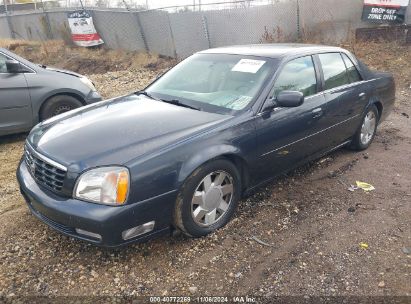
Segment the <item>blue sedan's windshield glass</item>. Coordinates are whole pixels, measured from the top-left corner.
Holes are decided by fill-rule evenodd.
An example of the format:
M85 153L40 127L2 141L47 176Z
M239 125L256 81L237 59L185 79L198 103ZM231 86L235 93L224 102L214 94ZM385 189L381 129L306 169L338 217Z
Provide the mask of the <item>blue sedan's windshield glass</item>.
M179 64L167 73L147 89L149 93L168 100L175 99L200 108L214 110L222 109L226 112L241 110L251 103L258 93L267 78L273 71L272 60L267 58L224 54L197 54L187 59Z

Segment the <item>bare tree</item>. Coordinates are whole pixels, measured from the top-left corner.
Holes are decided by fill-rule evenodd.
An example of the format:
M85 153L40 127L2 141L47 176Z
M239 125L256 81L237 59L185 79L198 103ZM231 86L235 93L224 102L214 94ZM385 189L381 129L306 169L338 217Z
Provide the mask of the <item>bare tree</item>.
M101 8L107 8L108 6L108 1L106 0L96 0L95 5L96 7Z

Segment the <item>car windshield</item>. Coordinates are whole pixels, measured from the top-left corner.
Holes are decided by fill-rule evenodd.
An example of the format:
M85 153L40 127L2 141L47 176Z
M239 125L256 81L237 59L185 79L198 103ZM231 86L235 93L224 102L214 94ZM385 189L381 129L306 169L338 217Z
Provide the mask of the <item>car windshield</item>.
M172 69L146 89L149 94L163 100L174 101L207 111L219 113L233 113L244 109L253 102L269 75L273 74L273 68L274 60L267 58L226 54L196 54L185 60Z

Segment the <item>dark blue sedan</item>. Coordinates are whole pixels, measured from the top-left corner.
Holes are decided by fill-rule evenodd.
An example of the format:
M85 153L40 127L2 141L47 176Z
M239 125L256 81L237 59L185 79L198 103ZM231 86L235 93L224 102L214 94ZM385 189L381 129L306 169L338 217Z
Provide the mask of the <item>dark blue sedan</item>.
M366 149L372 143L378 125L390 112L395 100L395 88L393 78L390 74L371 71L349 52L341 48L309 45L249 45L206 50L187 58L143 90L128 96L104 101L62 114L38 124L31 132L25 144L25 154L17 171L21 191L34 215L53 228L67 235L103 246L111 247L136 241L146 240L177 229L192 237L203 236L225 225L233 215L241 198L245 193L278 175L343 146L348 146L356 150Z

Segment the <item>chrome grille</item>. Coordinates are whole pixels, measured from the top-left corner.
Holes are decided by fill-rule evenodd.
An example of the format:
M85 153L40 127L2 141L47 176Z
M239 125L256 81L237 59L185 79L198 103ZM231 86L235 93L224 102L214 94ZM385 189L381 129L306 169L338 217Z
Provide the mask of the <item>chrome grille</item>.
M25 149L25 161L32 176L33 176L37 183L47 188L56 192L60 192L62 189L65 177L66 177L66 171L64 167L42 156L26 144Z

